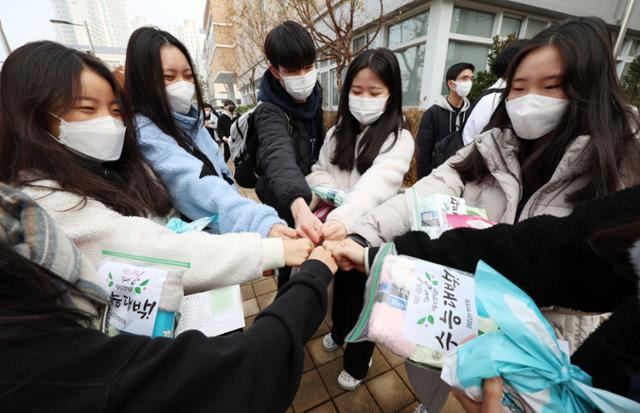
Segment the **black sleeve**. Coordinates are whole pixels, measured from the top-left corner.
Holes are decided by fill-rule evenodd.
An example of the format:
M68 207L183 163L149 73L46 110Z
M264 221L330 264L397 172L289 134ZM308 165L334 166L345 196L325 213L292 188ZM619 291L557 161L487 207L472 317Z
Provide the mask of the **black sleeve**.
M432 169L432 155L435 143L434 118L434 108L430 108L423 115L421 119L418 135L416 139L417 149L417 158L416 162L417 170L417 178L418 180L428 175Z
M589 239L594 230L624 223L640 216L640 185L597 200L593 200L577 206L571 215L566 217L540 216L529 219L515 225L500 224L486 230L458 229L447 231L438 240L430 240L426 234L419 232L411 232L396 239L395 243L398 253L416 257L471 272L475 270L478 260L483 260L527 292L539 306L557 305L583 311L610 312L631 291L636 289L635 280L628 275L616 273L610 265L599 258L590 246Z
M640 401L640 388L638 380L640 379L640 308L637 295L634 291L626 297L614 311L610 318L600 325L598 329L589 336L571 357L572 363L580 367L593 378L593 386ZM631 381L635 378L635 386L631 386Z
M254 114L254 121L259 143L257 154L257 165L268 185L266 189L272 195L275 208L280 211L287 211L295 199L302 197L307 203L311 202L311 192L304 175L297 164L297 157L292 138L289 134L289 121L283 111L265 102L258 106Z
M304 355L303 346L316 330L325 316L327 300L327 286L332 277L328 268L319 261L308 261L290 280L270 306L260 313L247 331L208 339L196 331L183 333L174 340L159 338L149 340L141 347L122 372L112 392L111 411L167 411L274 412L284 412L293 400L302 374Z

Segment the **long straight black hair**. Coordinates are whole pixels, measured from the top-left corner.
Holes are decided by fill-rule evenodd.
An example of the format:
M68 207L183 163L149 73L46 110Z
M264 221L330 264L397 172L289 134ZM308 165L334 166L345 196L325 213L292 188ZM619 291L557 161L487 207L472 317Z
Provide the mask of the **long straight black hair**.
M186 47L170 33L154 27L142 27L133 32L128 42L125 67L125 90L133 105L134 112L139 113L147 117L166 134L174 138L179 145L191 153L193 145L189 136L178 127L172 115L164 82L161 57L161 48L168 46L176 47L185 57L192 71L198 109L194 128L198 127L200 117L204 115L204 103L196 72L190 55Z
M349 65L341 92L335 131L336 146L331 162L342 170L351 170L355 166L360 174L366 172L379 154L383 145L391 134L395 135L394 141L390 148L396 143L401 129L406 127L402 109L402 87L400 70L396 55L387 48L379 48L362 52ZM387 105L383 114L378 120L370 125L356 149L356 139L361 130L361 125L349 110L349 95L354 78L362 70L367 68L372 70L389 90L390 94L387 101Z
M91 315L78 309L68 307L64 303L71 292L78 297L87 297L73 285L59 277L45 268L39 266L16 252L2 240L0 243L0 343L17 342L53 332L60 327L59 322L70 322L82 325L90 325Z
M49 179L55 181L63 191L68 191L86 199L92 198L104 203L121 214L135 216L166 215L171 207L164 187L151 175L138 149L130 105L109 69L98 59L87 54L50 41L40 41L27 44L17 49L7 57L0 74L0 180L16 187L32 185L35 179ZM82 160L50 136L48 130L51 114L61 115L67 112L82 93L81 73L88 68L109 83L120 102L120 110L126 129L124 145L120 159L104 165L118 172L122 179L108 180L82 166ZM31 172L35 177L25 177L21 172Z
M519 152L524 193L532 194L549 181L571 143L580 135L590 135L589 150L584 152L586 168L570 178L565 184L580 177L586 178L585 186L567 195L567 201L573 204L586 200L600 197L619 189L621 173L632 173L621 169L623 161L628 165L640 165L640 149L636 136L640 127L637 113L633 112L627 104L616 74L610 35L606 25L602 19L592 17L572 19L545 29L525 44L512 61L506 74L507 84L504 97L508 95L517 67L530 52L549 45L556 46L564 60L565 68L563 87L569 102L568 109L550 138L541 148L534 150L533 142L519 139L523 149ZM481 181L489 176L489 171L477 147L468 157L454 166L465 182ZM499 128L503 130L512 128L503 99L485 129Z

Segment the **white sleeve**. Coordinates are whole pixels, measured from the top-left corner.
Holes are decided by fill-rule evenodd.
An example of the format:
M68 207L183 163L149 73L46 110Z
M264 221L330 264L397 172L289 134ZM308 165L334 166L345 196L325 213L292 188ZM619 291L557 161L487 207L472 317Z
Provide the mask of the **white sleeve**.
M318 160L311 168L311 173L305 178L310 188L318 186L328 187L334 189L340 189L337 182L334 178L332 173L336 167L330 162L335 148L335 140L333 136L334 126L327 133L323 144L320 150Z
M343 205L331 212L327 219L330 220L334 219L343 223L349 231L367 212L371 211L398 193L401 187L404 177L410 166L411 160L414 154L414 140L409 130L402 130L398 135L397 141L390 149L389 147L395 138L395 134L391 134L382 147L381 152L375 159L372 165L360 178L346 198Z
M61 191L45 192L30 189L24 191L34 198L51 216L60 226L66 234L93 263L96 267L101 260L101 250L106 245L116 245L133 249L142 247L191 257L191 269L184 274L184 289L187 294L235 284L243 283L260 277L265 270L284 266L284 251L283 242L278 239L261 239L260 234L248 233L236 233L220 235L214 235L204 232L195 232L180 234L174 233L162 225L146 218L126 216L119 214L96 200L88 199L85 204L80 196Z
M500 101L501 93L492 93L482 97L480 101L475 106L471 112L466 122L463 132L463 143L466 145L474 141L475 137L482 133L482 131L490 121L492 115Z
M356 233L364 238L373 246L378 246L410 231L411 227L409 209L404 194L398 194L375 209L358 222L350 232ZM452 165L468 156L476 145L468 145L460 150L446 162L434 170L427 176L415 183L413 187L417 190L419 195L436 194L444 194L458 197L462 196L465 187L464 183Z

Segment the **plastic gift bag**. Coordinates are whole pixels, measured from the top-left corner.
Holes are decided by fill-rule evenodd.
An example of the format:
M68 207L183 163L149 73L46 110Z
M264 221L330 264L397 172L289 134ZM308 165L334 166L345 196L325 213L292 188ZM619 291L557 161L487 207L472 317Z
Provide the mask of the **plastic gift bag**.
M108 333L113 336L123 332L154 337L174 337L176 314L180 306L183 295L183 274L192 266L184 258L154 250L134 250L116 247L102 250L103 259L97 272L104 277L110 290L110 302L108 318Z
M416 231L421 231L427 233L431 239L436 239L444 232L453 228L467 227L479 229L486 228L495 224L488 220L486 212L483 208L468 206L463 198L455 197L449 195L439 194L419 195L415 188L410 188L405 193L405 197L407 202L411 224L411 230Z
M311 189L314 194L323 201L335 207L341 206L346 198L347 193L343 190L330 188L321 186L315 186L311 188Z
M640 412L640 404L615 394L591 386L591 377L578 367L571 364L569 357L561 348L552 328L542 315L532 299L521 290L485 263L479 262L475 275L477 308L480 316L490 317L500 327L498 331L480 336L466 343L447 355L442 371L441 378L450 385L463 391L471 398L477 401L482 400L482 379L501 376L505 384L502 405L505 412L563 412L570 413L599 411L606 412Z
M476 313L474 280L471 274L429 262L405 256L396 256L393 244L387 244L381 248L372 265L366 285L364 307L354 328L347 337L347 342L370 341L383 345L396 354L414 361L441 368L444 355L467 337L478 334L478 330L491 331L495 328L489 320L480 320Z
M218 216L219 215L215 214L209 217L204 217L193 221L188 223L179 218L171 218L165 226L175 233L183 233L195 231L201 231L208 227L212 223L218 223Z

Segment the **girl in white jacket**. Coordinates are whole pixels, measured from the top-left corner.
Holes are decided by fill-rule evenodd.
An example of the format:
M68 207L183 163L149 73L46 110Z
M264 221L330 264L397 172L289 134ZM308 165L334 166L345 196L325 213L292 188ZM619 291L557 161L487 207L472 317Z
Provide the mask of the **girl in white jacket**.
M402 112L402 87L399 65L394 53L387 49L381 48L363 52L355 58L348 68L339 104L336 126L329 130L320 153L318 162L312 167L312 172L307 178L310 187L322 186L345 191L347 195L343 203L329 214L321 232L325 240L343 240L364 215L398 193L414 153L414 139L406 128ZM364 275L356 272L340 272L335 276L332 332L324 337L323 344L327 351L335 350L355 323L352 308L362 304ZM359 357L370 357L368 350L372 343L361 343L347 346L344 359L346 369L338 376L338 384L346 390L354 390L364 376L357 369L351 369L352 365L360 365Z
M130 107L109 70L96 58L53 42L43 41L28 44L14 51L6 60L1 74L0 103L0 180L20 189L40 203L95 266L101 259L101 249L111 243L134 250L141 248L155 248L191 258L191 268L184 276L185 293L190 293L248 281L260 277L263 271L288 265L299 265L307 258L312 246L308 240L262 239L258 233L215 235L202 232L175 234L164 226L171 211L171 205L166 191L143 161L136 144Z

